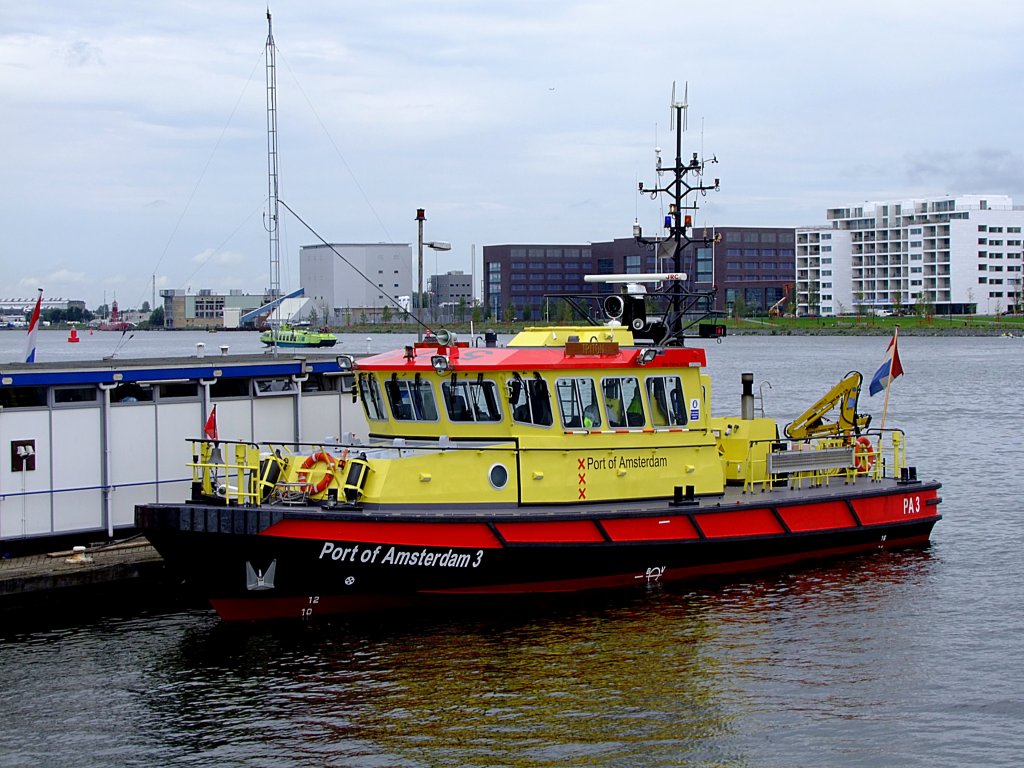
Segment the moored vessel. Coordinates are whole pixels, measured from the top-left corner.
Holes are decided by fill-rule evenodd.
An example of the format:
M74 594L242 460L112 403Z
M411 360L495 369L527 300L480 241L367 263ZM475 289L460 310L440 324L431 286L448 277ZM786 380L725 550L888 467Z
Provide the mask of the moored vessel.
M337 338L328 327L313 329L307 326L285 324L278 327L272 327L263 332L260 338L262 343L270 347L297 348L310 348L333 347L337 342Z
M922 480L907 459L903 430L875 428L856 410L863 377L853 372L782 431L773 419L754 416L753 375L743 374L739 416L713 416L705 349L685 344L694 337L722 338L725 327L714 322L711 293L690 290L684 269L686 248L709 239L695 236L685 197L719 187L703 181L704 160L681 158L683 104L673 103L677 124L675 165L657 169L671 178L664 188L640 190L670 195L665 237L648 241L673 262L674 272L593 276L621 291L571 298L579 320L575 325L526 328L505 347L470 347L447 333L388 354L337 360L355 376L355 393L367 421L368 433L301 445L193 440L192 497L179 503L139 504L135 521L165 558L228 619L305 618L331 613L636 586L756 570L809 559L926 543L939 516L939 482Z

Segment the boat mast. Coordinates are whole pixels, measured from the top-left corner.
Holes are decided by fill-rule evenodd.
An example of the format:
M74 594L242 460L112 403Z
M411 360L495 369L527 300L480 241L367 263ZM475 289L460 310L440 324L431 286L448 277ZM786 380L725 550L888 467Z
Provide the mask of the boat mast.
M280 280L279 198L276 85L276 49L273 36L271 12L267 9L268 33L266 48L267 127L268 165L268 190L269 210L265 220L265 226L269 234L270 283L268 299L272 302L279 301L281 295ZM275 306L274 312L279 314L279 304Z
M673 82L670 116L676 142L674 166L663 167L660 149L656 149L656 169L659 179L668 172L671 179L662 187L648 188L640 181L638 186L640 194L648 194L654 200L660 194L666 194L671 200L664 224L668 232L666 237L645 239L638 221L634 225L634 238L639 243L656 247L659 257L672 258L673 270L677 276L670 290L670 310L665 320L668 331L667 339L682 339L689 292L685 282L692 288L696 282L696 259L690 254L684 254L692 243L711 245L719 240L719 235L691 237L689 232L692 226L693 215L699 208L695 200L684 205L686 198L692 193L719 189L719 178L714 179L714 184L704 184L702 179L706 163L718 163L716 156L707 161L693 152L691 160L684 163L682 152L682 136L687 127L688 83L684 90L684 96L681 102L676 101L675 86ZM696 183L691 184L687 177L692 173Z

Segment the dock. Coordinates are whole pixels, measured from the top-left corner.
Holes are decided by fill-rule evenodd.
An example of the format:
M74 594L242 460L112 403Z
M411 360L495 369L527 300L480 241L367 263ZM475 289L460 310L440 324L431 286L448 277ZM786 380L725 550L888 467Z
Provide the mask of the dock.
M0 559L0 610L41 608L56 602L76 601L91 596L116 596L122 594L145 592L152 586L166 587L166 574L163 559L144 537L136 537L126 541L88 546L42 554L36 554Z

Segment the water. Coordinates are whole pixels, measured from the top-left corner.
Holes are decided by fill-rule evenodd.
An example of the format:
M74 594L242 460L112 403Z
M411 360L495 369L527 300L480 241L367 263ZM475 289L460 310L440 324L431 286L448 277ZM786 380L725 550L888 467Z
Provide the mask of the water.
M238 331L210 333L203 331L142 331L128 332L98 331L91 333L87 329L79 331L79 343L67 342L69 331L39 330L37 337L37 362L68 362L78 360L98 360L113 355L115 359L126 359L156 357L192 357L197 355L197 344L204 344L203 353L208 357L221 355L220 346L227 346L230 354L257 354L268 353L268 348L260 342L260 333L256 331ZM390 350L416 340L415 332L411 334L341 334L335 348L304 351L318 354L343 353L352 354L377 353ZM24 360L27 334L24 330L1 330L0 335L0 362L20 362ZM302 354L303 350L279 350L281 355Z
M45 616L41 629L8 618L0 628L0 765L396 766L1017 766L1024 754L1024 666L1018 658L1024 632L1020 469L1024 455L1019 433L1024 344L1019 338L901 338L905 376L893 385L885 424L907 428L910 457L921 475L943 480L943 515L929 549L869 556L737 580L524 606L489 614L403 614L298 625L230 626L202 608L131 611L97 605L97 618L80 622ZM739 410L739 373L754 372L768 415L789 421L853 367L870 376L885 352L885 338L745 337L709 345L716 410ZM879 424L883 397L860 402Z

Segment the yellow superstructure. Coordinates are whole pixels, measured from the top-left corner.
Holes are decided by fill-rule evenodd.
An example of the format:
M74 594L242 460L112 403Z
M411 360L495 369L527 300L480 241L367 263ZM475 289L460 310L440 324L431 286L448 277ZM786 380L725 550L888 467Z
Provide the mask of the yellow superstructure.
M722 494L727 485L766 489L794 469L819 482L831 475L872 469L876 448L857 446L830 427L827 442L810 433L799 455L786 455L775 421L745 411L744 416L712 416L703 348L634 346L629 328L614 325L596 327L528 328L503 349L427 344L361 360L355 368L356 392L366 414L370 433L345 446L319 445L302 452L237 448L223 472L206 472L199 483L203 493L237 497L239 503L259 503L269 496L302 504L308 500L368 505L496 507L628 502L644 499ZM841 425L860 424L854 407L858 381L851 378L838 385L802 417L813 433L829 405L841 402ZM197 452L197 466L208 469L214 464L208 449ZM237 479L217 479L234 469Z

